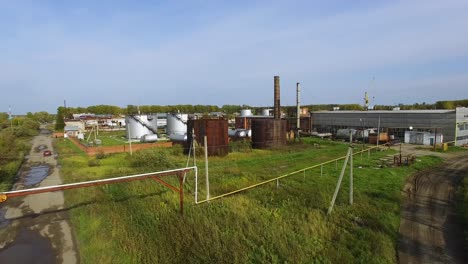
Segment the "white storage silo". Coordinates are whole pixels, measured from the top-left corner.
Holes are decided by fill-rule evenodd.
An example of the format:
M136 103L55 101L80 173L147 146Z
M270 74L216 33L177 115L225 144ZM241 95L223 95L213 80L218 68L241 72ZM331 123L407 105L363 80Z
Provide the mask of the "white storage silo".
M158 119L158 115L156 114L149 114L151 115L147 115L148 122L147 122L149 126L153 128L155 130L157 129Z
M131 116L127 116L125 119L126 125L126 133L127 139L141 139L142 136L149 134L155 134L147 127L149 126L148 121L147 115L135 115Z
M261 113L262 116L270 116L270 110L272 109L263 109Z
M187 128L188 114L172 113L168 113L167 116L167 123L166 134L169 136L176 134L177 135L182 135L187 134Z
M252 112L251 109L242 109L240 112L240 116L243 117L252 116Z

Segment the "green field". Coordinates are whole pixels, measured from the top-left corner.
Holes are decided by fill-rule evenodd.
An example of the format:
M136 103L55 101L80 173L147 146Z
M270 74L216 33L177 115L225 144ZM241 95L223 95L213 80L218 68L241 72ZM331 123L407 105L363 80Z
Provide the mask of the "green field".
M370 158L365 155L356 155L354 161L354 206L348 206L348 176L344 181L331 217L326 214L337 180L342 161L325 166L321 177L319 168L281 180L278 188L275 182L221 199L198 205L193 204L194 179L193 174L188 175L185 187L185 213L183 217L179 214L179 195L152 180L65 191L72 223L77 236L81 262L86 263L333 263L395 263L402 185L409 174L439 163L440 159L432 156L419 158L413 167L381 168L381 158L393 153L392 149L372 153ZM305 138L302 144L296 143L277 150L245 150L231 153L226 157L210 157L210 192L212 197L296 170L345 155L347 150L347 144ZM67 182L119 176L185 166L186 158L179 149L154 149L136 153L132 158L125 153L90 158L71 150L60 157L62 178ZM204 164L200 154L196 160L200 170L199 179L200 199L205 198ZM58 151L64 153L70 146L61 141L56 141ZM168 177L168 181L175 184L177 179Z
M96 138L97 139L101 140L101 146L118 146L125 145L129 144L126 138L126 132L124 131L100 131ZM81 141L85 145L88 139L89 133L85 133L85 139ZM95 137L94 133L93 132L89 138L89 142L94 141ZM137 141L132 141L132 144L141 144L141 142Z

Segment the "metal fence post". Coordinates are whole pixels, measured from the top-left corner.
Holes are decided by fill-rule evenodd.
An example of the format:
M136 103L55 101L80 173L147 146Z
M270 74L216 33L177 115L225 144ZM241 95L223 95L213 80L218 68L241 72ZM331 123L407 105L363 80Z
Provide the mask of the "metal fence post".
M345 171L347 163L349 159L351 148L349 148L342 168L334 194L328 210L328 214L332 214L331 213L337 197L341 184Z
M354 204L353 203L353 149L354 148L350 147L350 184L349 201L350 205Z
M210 197L209 184L209 174L208 155L207 138L206 134L204 137L204 141L205 157L205 161L206 179L206 187L207 195L206 193L207 201Z

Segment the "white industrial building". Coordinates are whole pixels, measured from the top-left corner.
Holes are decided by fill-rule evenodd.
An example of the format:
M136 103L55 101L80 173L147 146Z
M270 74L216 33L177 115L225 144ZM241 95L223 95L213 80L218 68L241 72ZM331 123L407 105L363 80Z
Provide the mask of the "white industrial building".
M408 141L412 134L413 139L424 143L433 138L432 142L440 143L443 142L455 142L456 145L468 144L468 108L463 107L459 107L453 110L402 110L384 111L378 110L372 111L319 111L311 112L312 128L318 132L325 132L336 133L338 129L349 128L360 130L368 128L378 128L382 131L387 132L400 140L404 140L406 131L414 131L408 135ZM424 134L417 136L416 132L426 132L429 134Z

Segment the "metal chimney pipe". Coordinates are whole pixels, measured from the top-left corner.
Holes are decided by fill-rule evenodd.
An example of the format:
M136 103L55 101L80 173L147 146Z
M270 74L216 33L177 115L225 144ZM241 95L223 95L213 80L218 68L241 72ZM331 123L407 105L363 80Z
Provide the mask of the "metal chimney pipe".
M298 131L300 130L300 84L298 81L296 84L296 97L297 109L296 114L297 114L296 118L297 118L296 122L296 126Z
M281 119L280 102L280 81L279 76L274 76L274 119Z

